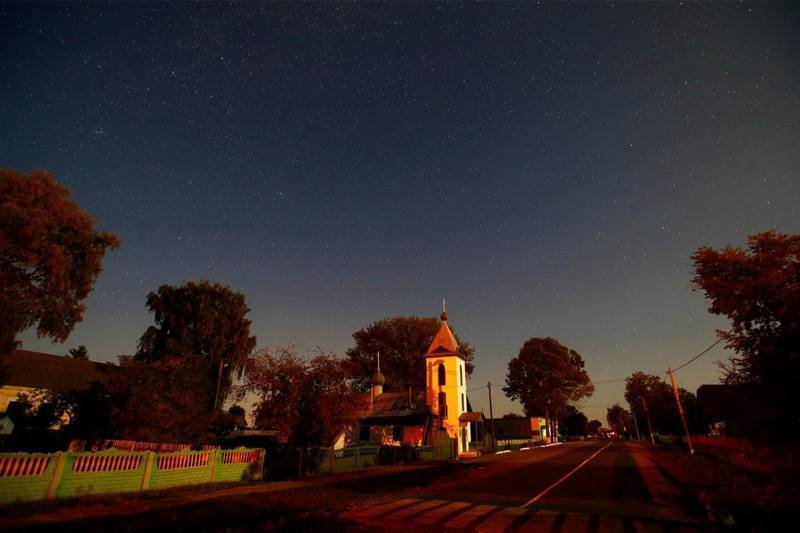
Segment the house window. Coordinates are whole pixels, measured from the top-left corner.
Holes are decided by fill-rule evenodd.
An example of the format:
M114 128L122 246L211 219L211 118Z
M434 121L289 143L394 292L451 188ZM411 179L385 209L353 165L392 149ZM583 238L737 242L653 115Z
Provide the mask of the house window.
M443 386L446 384L445 369L443 364L439 364L438 367L438 382L439 386Z
M466 410L465 395L463 394L461 395L462 403L462 412L466 412Z
M438 400L439 414L441 418L447 418L447 414L446 393L440 392L438 395Z
M361 425L359 429L359 436L358 440L362 442L369 442L370 440L370 426L368 425Z
M402 442L403 438L403 434L404 428L403 426L393 426L393 440L397 442Z
M460 382L461 386L464 386L464 381L463 366L459 366L460 374Z

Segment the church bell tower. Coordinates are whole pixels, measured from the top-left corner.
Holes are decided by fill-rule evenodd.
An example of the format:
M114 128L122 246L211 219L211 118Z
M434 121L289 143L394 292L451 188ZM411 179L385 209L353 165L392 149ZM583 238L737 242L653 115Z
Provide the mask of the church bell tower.
M425 355L426 365L426 398L432 412L438 416L440 428L446 430L451 437L458 439L458 453L469 450L470 433L466 423L460 421L461 414L467 411L466 382L466 363L458 352L458 345L448 325L444 300L440 327Z

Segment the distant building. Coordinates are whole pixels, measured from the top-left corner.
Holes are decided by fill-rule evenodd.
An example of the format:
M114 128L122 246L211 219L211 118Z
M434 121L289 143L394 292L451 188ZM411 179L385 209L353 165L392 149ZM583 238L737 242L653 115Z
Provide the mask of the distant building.
M37 390L60 391L85 389L92 382L106 380L115 366L108 364L70 358L70 357L23 350L15 350L0 357L0 413L6 413L10 403L15 402L20 393L29 395Z
M507 440L524 440L534 442L544 441L547 436L546 422L544 418L538 417L510 416L496 419L488 423L494 426L498 441Z
M426 387L424 391L401 391L383 392L384 378L380 371L379 361L373 380L372 391L359 396L360 410L359 421L338 440L337 445L341 446L356 441L386 444L407 444L414 445L431 444L437 430L444 430L456 441L457 451L461 453L468 451L474 435L482 435L483 416L479 413L473 413L467 397L466 363L458 352L458 345L447 323L447 314L442 312L440 328L425 354Z
M731 385L715 384L707 384L699 387L697 391L697 413L702 425L708 429L708 433L714 436L753 437L766 430L764 426L769 410L769 403L762 387L754 384Z

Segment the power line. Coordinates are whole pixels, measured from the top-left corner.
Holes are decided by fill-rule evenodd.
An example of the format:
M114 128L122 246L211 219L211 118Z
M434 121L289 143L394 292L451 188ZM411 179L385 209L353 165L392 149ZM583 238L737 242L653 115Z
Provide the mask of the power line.
M704 350L698 354L693 357L689 360L681 365L673 369L673 373L687 366L695 361L707 353L717 345L725 339L723 338L719 338L712 344ZM592 381L593 385L597 385L621 382L625 381L628 377L622 377L618 378L614 378L605 380L597 381ZM667 370L662 373L666 374ZM730 333L730 329L727 333Z
M724 337L720 337L720 338L704 350L685 363L673 369L673 373L687 366L708 352L718 344L724 340Z
M621 382L628 378L616 378L614 379L605 380L599 381L593 381L592 384L596 385L603 384L619 382Z

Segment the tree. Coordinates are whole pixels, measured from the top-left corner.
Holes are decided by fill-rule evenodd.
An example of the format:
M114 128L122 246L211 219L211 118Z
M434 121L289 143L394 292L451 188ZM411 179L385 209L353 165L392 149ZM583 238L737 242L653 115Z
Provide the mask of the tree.
M114 418L106 384L94 381L84 388L63 390L37 390L30 394L28 402L28 420L39 421L30 427L44 429L55 427L69 440L78 439L90 442L110 435Z
M592 394L594 389L589 377L584 368L585 364L581 356L577 352L566 347L554 338L531 338L522 346L518 355L509 361L504 392L511 400L520 400L527 416L535 416L543 414L549 426L553 418L571 402L575 402ZM551 435L555 435L554 427L550 429Z
M420 317L412 316L389 318L377 321L353 333L356 345L345 352L350 362L350 372L355 390L366 391L371 387L371 377L376 368L376 355L380 351L381 363L381 371L387 379L384 386L387 391L405 391L409 386L416 390L422 390L426 387L425 376L425 361L423 357L440 327L440 323L435 317ZM466 362L467 377L473 370L474 349L469 343L460 340L454 332L459 348L459 353Z
M81 303L91 291L98 276L102 270L102 261L107 249L117 248L120 240L113 234L95 231L93 219L70 199L68 189L60 184L48 172L36 171L24 174L2 168L0 172L0 288L0 353L8 353L19 345L15 336L29 327L36 326L38 337L48 336L55 342L63 342L83 316L85 305Z
M616 435L621 437L630 431L628 427L627 427L628 413L625 409L618 404L615 404L607 409L607 414L606 418L610 428Z
M207 398L212 385L205 379L203 362L200 358L172 356L153 362L126 359L119 368L108 377L107 389L112 409L111 418L114 437L159 442L185 442L194 443L208 438L216 420L209 413L208 405L197 398Z
M648 375L640 371L636 371L625 380L626 386L625 398L638 421L646 426L652 440L658 429L655 425L652 413L663 411L663 401L665 393L669 393L668 385L657 376Z
M207 409L216 405L221 406L230 388L234 373L241 375L248 357L255 347L256 339L250 335L250 321L245 317L250 310L246 305L244 295L226 286L206 281L188 283L179 287L165 285L147 295L147 307L154 313L155 325L149 327L140 339L136 360L151 362L174 356L199 358L203 363L201 370L209 386L204 388Z
M284 347L274 351L260 350L249 362L243 383L237 390L239 398L250 392L257 396L254 412L256 426L274 429L290 443L300 445L330 445L338 434L357 417L356 410L357 404L355 396L349 386L347 362L331 354L319 353L309 360L302 359L293 347Z
M626 379L626 388L625 397L638 421L654 433L667 434L679 434L683 432L673 390L670 385L658 376L650 375L637 371ZM693 394L679 387L678 391L680 400L683 406L690 426L694 428L696 398Z
M590 421L589 421L587 426L589 435L597 435L599 432L602 426L602 422L598 420L594 419Z
M68 356L74 359L83 360L89 360L88 350L85 345L81 345L76 348L71 348L68 353Z
M692 257L695 271L693 283L696 290L702 290L711 302L709 310L713 314L726 316L731 322L731 328L728 332L717 331L718 335L727 342L726 347L735 351L727 363L720 363L723 373L723 381L730 384L753 383L761 385L771 406L770 412L764 413L767 427L774 431L773 436L780 438L799 438L800 434L794 398L800 384L800 235L786 235L773 230L749 236L746 249L728 246L718 251L708 247L700 247Z
M573 405L567 405L559 414L559 427L562 432L563 433L569 436L586 436L588 431L588 418Z

